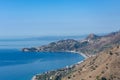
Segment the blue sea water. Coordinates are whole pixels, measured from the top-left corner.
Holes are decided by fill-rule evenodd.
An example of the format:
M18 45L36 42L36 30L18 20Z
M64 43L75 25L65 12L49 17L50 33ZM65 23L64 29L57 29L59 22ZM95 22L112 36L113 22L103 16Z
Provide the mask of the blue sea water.
M60 53L60 52L53 53L49 52L23 52L22 53L21 48L24 47L39 46L44 44L47 43L45 44L55 40L12 40L6 39L8 40L0 40L0 80L31 80L32 76L36 74L42 73L47 71L54 70L61 68L62 68L68 65L68 66L76 63L84 59L84 57L78 54L75 54L63 52Z

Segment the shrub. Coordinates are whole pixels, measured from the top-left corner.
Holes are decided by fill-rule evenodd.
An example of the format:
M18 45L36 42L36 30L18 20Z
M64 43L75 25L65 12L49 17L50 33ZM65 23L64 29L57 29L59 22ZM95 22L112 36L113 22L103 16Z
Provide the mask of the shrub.
M106 72L103 71L100 73L104 74Z
M72 76L75 77L75 75Z
M114 54L110 51L109 54L112 55Z
M99 76L96 76L96 80L99 80Z
M97 68L99 66L96 65L95 67Z
M104 77L102 77L101 80L108 80Z
M92 76L89 76L90 79Z
M69 79L72 77L68 76L68 80Z
M107 69L108 69L107 65L106 68Z

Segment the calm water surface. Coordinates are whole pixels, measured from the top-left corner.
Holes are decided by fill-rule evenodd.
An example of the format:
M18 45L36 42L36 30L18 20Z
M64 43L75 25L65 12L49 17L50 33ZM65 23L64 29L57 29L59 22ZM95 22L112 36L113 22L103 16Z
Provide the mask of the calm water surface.
M39 41L34 40L28 41L30 40L1 40L0 43L0 80L31 80L32 76L36 74L41 73L48 71L57 69L65 67L65 66L74 64L84 59L85 58L78 54L67 53L61 52L63 53L52 53L46 52L48 53L40 52L26 52L26 53L21 51L20 48L24 47L28 47L41 45L46 43L46 44L54 40L43 40Z

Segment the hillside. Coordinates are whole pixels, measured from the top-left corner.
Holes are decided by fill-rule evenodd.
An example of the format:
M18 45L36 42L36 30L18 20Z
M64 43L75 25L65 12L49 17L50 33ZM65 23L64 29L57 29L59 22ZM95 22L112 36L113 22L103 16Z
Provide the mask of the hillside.
M73 72L63 78L62 80L70 80L67 78L71 78L73 80L120 80L120 70L119 72L120 68L120 49L118 45L117 47L115 47L112 49L111 49L101 52L97 55L88 59L84 62L83 63L76 66L75 68L75 72Z
M116 32L115 32L102 36L98 36L94 34L87 35L89 36L82 40L72 40L74 39L61 40L57 42L53 42L47 45L45 45L38 47L27 48L23 48L23 51L30 51L45 52L65 52L70 51L81 52L87 55L94 55L94 54L104 50L111 47L113 44L120 44L120 31Z
M115 46L111 46L114 48L110 48L101 52L95 56L91 57L87 59L81 63L79 63L75 65L68 67L58 70L49 72L39 75L34 76L33 80L120 80L120 46L116 45L113 45Z

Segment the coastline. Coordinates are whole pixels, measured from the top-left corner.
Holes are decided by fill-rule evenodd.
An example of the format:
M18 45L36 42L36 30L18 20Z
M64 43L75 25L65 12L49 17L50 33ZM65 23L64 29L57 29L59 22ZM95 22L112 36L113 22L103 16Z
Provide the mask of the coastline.
M66 51L64 52L69 52L74 54L78 54L84 57L85 58L81 61L78 61L78 62L69 66L66 66L66 67L55 70L54 71L57 72L61 70L65 70L72 69L83 62L88 58L91 56L89 54L89 56L84 54L80 52L72 51ZM31 80L38 80L36 78L39 76L46 74L48 74L53 71L47 71L49 72L46 72L34 75L33 76Z
M65 51L68 52L75 53L79 54L85 58L86 59L90 57L90 55L85 55L85 54L81 52L71 51Z

